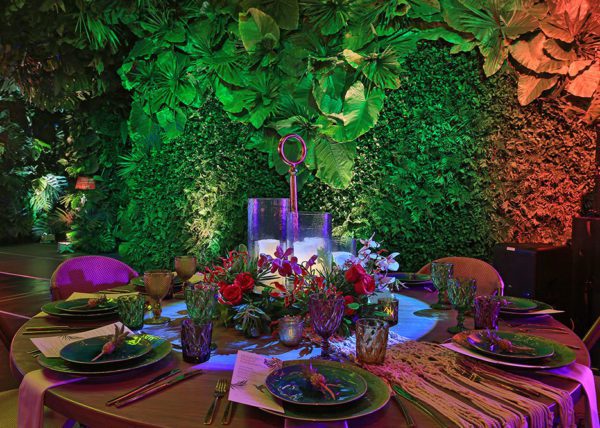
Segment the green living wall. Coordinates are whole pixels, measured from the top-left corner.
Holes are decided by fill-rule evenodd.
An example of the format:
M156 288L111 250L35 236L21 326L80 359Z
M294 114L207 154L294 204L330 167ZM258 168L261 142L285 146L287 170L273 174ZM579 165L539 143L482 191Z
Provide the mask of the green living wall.
M593 141L583 127L569 127L562 117L532 106L523 110L516 102L513 81L507 76L485 80L478 70L478 56L474 53L452 55L442 43L423 43L401 74L401 89L389 92L378 124L357 142L358 152L351 182L347 189L335 190L315 179L308 179L299 190L300 209L330 211L334 217L335 233L366 237L375 231L389 249L400 251L401 268L414 271L433 258L453 254L487 258L494 243L526 237L531 240L564 243L569 233L570 216L577 211L580 194L589 187L593 161ZM206 261L245 241L247 197L287 196L287 182L270 167L262 155L244 148L240 142L249 136L247 127L230 121L216 100L210 99L188 122L183 136L155 148L124 165L130 202L121 216L122 254L127 262L138 268L169 266L174 255L188 249L200 255ZM558 141L568 141L565 147Z

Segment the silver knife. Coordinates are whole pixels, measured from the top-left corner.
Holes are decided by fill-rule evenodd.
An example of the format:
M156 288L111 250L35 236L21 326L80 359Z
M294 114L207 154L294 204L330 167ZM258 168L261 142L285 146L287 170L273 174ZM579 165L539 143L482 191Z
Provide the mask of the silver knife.
M155 377L144 384L131 390L126 393L114 398L110 400L105 403L106 406L111 406L116 402L127 398L152 386L153 386L159 382L178 374L181 370L177 368L161 374Z
M182 381L203 373L203 370L193 370L181 374L172 379L165 382L159 383L151 387L147 388L136 394L122 401L118 401L114 404L118 409L139 400L153 394L168 388L173 385Z

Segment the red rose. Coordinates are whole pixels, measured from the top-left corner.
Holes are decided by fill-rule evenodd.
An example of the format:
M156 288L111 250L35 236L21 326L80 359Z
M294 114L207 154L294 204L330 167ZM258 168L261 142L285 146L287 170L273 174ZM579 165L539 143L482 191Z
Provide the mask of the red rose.
M231 284L226 286L221 289L221 294L224 300L227 304L236 305L242 302L242 295L243 294L242 290L239 286L235 284Z
M242 290L244 292L252 291L254 287L255 282L251 274L246 272L245 272L238 274L235 278L233 284L239 286Z
M375 289L375 281L373 277L365 274L359 280L354 283L354 287L356 294L361 295L368 295L373 293Z
M362 265L358 264L353 264L345 273L345 277L348 282L353 283L354 283L360 280L366 273Z
M218 287L220 291L225 287L229 285L227 282L223 281L219 281L217 284Z
M353 296L346 295L348 296L344 296L345 305L345 309L344 314L347 315L351 315L355 314L356 311L348 307L349 304L354 303L355 300Z

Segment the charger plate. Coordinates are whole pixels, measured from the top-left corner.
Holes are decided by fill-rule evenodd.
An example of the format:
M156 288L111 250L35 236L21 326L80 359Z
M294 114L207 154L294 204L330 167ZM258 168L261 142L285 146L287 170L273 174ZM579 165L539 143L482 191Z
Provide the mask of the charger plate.
M140 358L123 363L119 363L102 365L83 365L70 363L60 358L50 358L40 355L37 359L38 363L43 367L53 371L73 375L108 375L121 373L137 369L151 365L160 361L171 354L172 347L170 342L155 336L147 335L143 337L152 344L152 350Z
M353 419L368 415L376 412L385 406L390 398L390 391L388 385L380 378L365 370L355 366L351 366L353 371L362 377L367 382L367 392L360 398L350 403L333 406L322 406L299 405L285 402L283 403L284 413L280 413L266 409L260 409L266 412L279 416L296 420L316 422L327 422ZM307 360L294 360L285 362L283 366L299 364L305 364ZM324 361L319 362L323 364L340 364L334 362Z

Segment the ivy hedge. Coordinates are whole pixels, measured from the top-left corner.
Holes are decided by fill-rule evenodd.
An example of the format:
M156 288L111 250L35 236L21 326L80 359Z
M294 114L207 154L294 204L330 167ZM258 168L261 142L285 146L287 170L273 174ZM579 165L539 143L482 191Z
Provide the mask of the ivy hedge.
M378 124L358 142L356 160L350 185L338 191L309 176L304 178L299 194L300 210L327 210L333 214L336 234L370 235L373 231L390 249L400 251L401 269L414 270L434 258L452 254L488 258L494 243L527 236L528 241L564 242L569 233L567 226L575 213L581 192L591 185L593 161L593 141L585 128L568 125L561 116L540 110L535 104L524 109L518 107L515 95L515 82L506 75L485 79L479 71L477 55L473 52L451 55L447 46L440 43L423 43L403 68L399 90L389 91ZM205 263L246 239L246 201L248 197L286 196L289 190L285 179L268 167L266 156L244 148L242 142L251 135L248 127L231 121L215 99L211 99L191 114L182 136L154 146L146 152L139 146L121 166L129 198L126 207L120 214L120 252L126 261L139 269L170 266L173 256L187 250L198 254Z

